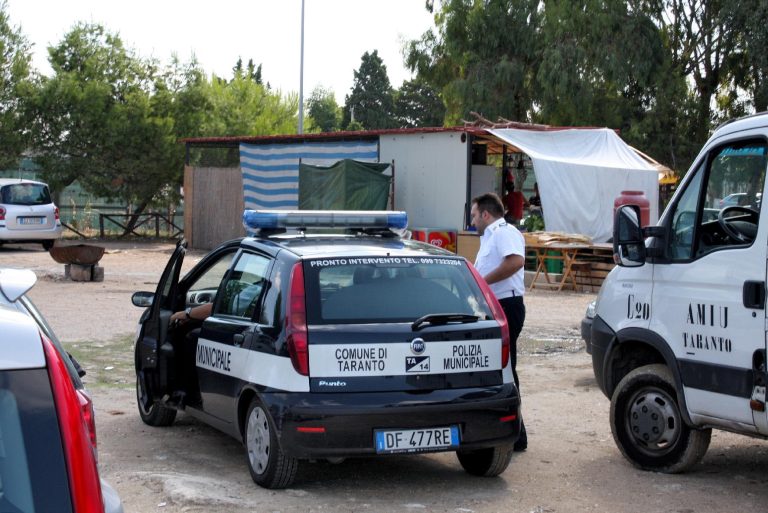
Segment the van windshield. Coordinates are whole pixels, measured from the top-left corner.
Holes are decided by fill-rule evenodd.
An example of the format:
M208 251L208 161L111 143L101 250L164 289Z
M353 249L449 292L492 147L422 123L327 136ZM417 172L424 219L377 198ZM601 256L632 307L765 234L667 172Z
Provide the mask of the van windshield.
M0 203L14 205L43 205L52 203L49 191L47 186L43 184L27 183L20 183L3 186L0 190Z
M491 319L491 313L481 291L463 260L455 258L415 257L350 257L346 258L309 260L304 264L307 292L307 317L310 324L374 323L379 322L411 322L425 315L434 314L467 314L483 319Z

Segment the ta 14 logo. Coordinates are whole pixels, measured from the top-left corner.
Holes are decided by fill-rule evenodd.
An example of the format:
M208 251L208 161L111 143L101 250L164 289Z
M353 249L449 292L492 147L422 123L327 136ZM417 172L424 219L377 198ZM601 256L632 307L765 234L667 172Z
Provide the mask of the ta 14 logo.
M430 372L430 356L405 356L405 369L407 373L411 373Z

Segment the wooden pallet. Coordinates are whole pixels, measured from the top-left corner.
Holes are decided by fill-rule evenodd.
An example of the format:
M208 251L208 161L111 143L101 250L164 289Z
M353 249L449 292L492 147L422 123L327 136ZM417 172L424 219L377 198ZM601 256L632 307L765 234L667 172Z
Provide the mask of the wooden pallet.
M603 281L615 264L595 261L596 262L589 262L589 267L576 269L574 274L578 288L584 292L597 292L602 284Z

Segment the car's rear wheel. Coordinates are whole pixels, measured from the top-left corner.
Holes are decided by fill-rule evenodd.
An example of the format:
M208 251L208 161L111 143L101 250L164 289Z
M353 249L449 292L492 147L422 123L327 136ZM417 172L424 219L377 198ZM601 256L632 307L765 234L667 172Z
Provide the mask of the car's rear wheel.
M44 250L49 251L54 247L54 240L47 240L42 242L42 246Z
M245 426L245 438L246 457L251 477L256 484L269 489L278 489L288 487L293 483L298 467L298 460L287 456L283 452L279 444L275 427L267 411L258 400L254 399L248 410Z
M470 451L458 451L457 456L460 463L466 472L473 475L487 477L497 476L504 472L510 463L513 453L513 446L498 446L495 447Z
M611 428L616 444L627 459L634 465L645 470L669 473L681 472L696 464L703 457L710 443L711 429L692 429L683 421L677 399L675 384L670 370L664 365L655 364L641 367L632 371L623 378L615 390L611 400L610 417Z
M177 412L175 409L166 406L157 401L152 401L149 407L145 407L145 396L147 392L144 389L142 381L137 374L136 385L136 395L138 411L143 422L148 425L156 427L164 427L169 426L174 422Z

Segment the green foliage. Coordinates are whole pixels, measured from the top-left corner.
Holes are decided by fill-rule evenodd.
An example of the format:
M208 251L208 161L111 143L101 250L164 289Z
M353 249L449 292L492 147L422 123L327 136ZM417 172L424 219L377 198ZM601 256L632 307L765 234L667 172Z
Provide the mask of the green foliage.
M404 81L399 90L395 92L395 98L394 107L398 123L401 128L442 126L446 110L444 105L437 91L432 87L422 81Z
M346 131L361 131L365 130L365 128L359 121L355 120L352 120L345 128Z
M394 113L394 105L393 92L383 60L378 56L378 51L374 50L371 54L367 52L363 54L360 68L354 72L354 83L351 93L347 96L344 108L342 125L349 129L350 121L357 121L366 130L376 129L397 128L397 123Z
M246 74L236 74L230 82L213 79L208 86L208 95L210 106L203 132L207 135L216 136L250 136L295 133L297 129L298 97L294 94L289 95L284 99L279 92L272 92Z
M545 229L544 221L542 216L538 215L530 215L525 218L523 224L525 227L527 232L542 231Z
M239 76L243 76L257 83L263 85L262 76L262 65L260 64L256 67L252 59L249 59L247 66L243 69L242 58L238 58L238 60L233 68L233 74L235 77ZM271 88L267 83L267 89Z
M43 79L34 101L36 118L34 144L35 160L42 166L45 178L57 189L79 180L85 189L98 195L136 204L143 209L161 189L179 176L183 151L176 144L172 106L154 62L142 60L123 47L122 41L99 25L78 24L66 35L61 43L49 48L50 62L54 72L54 77ZM151 94L156 87L159 94Z
M642 116L650 98L648 94L664 58L662 43L659 31L646 13L631 10L629 4L623 1L584 0L577 2L566 0L550 0L546 4L542 17L540 63L536 77L537 103L541 106L537 117L555 125L591 125L623 128L632 125L637 118Z
M133 205L132 213L140 213L150 206L171 204L178 200L184 161L184 146L178 143L180 138L210 135L263 135L294 132L296 128L297 99L293 95L284 100L279 94L269 91L261 82L260 71L250 61L246 70L236 68L231 81L214 78L209 83L195 61L184 65L174 58L169 66L161 67L156 61L143 59L124 46L120 38L98 25L78 24L55 46L48 49L54 76L43 79L33 102L35 117L35 160L42 166L44 175L56 190L77 180L87 192Z
M679 170L687 168L712 127L724 118L767 108L768 100L768 37L764 28L768 20L768 4L763 0L745 0L741 2L685 0L429 0L425 8L434 13L435 27L406 45L405 63L422 80L439 90L447 109L446 124L456 124L474 111L493 121L498 118L558 125L607 126L620 129L623 137L667 165Z
M739 2L725 3L724 8L728 12L724 17L733 23L736 36L734 51L728 56L727 64L733 75L726 77L723 81L725 91L719 91L718 106L721 113L720 119L728 118L752 111L759 112L768 110L768 33L765 29L768 24L768 3L763 0L743 0Z
M18 28L11 25L7 12L7 2L0 0L0 169L16 165L23 151L27 149L29 139L28 120L26 116L25 105L34 86L30 68L31 56L31 46Z
M469 118L469 113L475 110L490 120L502 116L518 121L529 120L534 109L532 81L535 73L536 52L538 47L539 0L444 0L435 16L436 31L430 30L419 40L410 42L406 49L406 64L422 78L439 90L447 108L446 123L450 125Z
M493 121L500 118L557 125L584 125L617 127L626 141L680 172L686 170L712 128L725 119L768 109L768 2L764 0L518 0L426 0L426 8L434 15L435 27L404 47L405 63L417 76L394 91L378 51L365 52L342 111L330 91L318 87L308 99L308 131L357 130L458 124L474 111ZM24 149L32 152L54 190L77 180L90 193L129 203L137 213L151 205L174 201L181 182L184 152L179 138L203 136L245 136L296 133L298 96L273 91L263 77L262 66L237 60L230 80L212 76L209 80L196 62L180 63L175 57L168 66L140 57L116 36L99 25L79 23L48 50L53 76L40 78L31 68L30 44L8 18L5 0L0 0L0 167L13 166ZM237 162L237 148L226 148L224 161Z
M312 92L307 102L307 109L312 125L308 131L327 132L339 131L342 118L342 112L335 98L333 92L318 85Z

